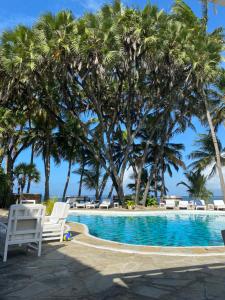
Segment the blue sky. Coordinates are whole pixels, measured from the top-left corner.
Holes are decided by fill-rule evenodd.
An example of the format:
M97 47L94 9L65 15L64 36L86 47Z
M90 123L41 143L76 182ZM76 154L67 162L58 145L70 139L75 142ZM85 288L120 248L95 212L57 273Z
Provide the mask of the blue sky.
M46 12L50 12L55 13L63 9L70 10L78 17L87 11L95 11L104 3L110 3L110 1L98 0L40 0L36 1L26 0L1 0L0 21L0 32L7 29L11 29L18 24L32 25L39 16ZM66 178L67 164L63 162L60 166L56 166L52 163L51 177L50 179L52 196L61 196ZM193 143L197 136L197 133L203 133L207 129L202 127L198 121L194 120L197 131L195 132L189 129L183 134L175 137L173 141L185 143L185 147L184 158L187 165L189 164L187 156L193 149ZM217 27L225 26L225 6L216 6L216 10L211 3L210 5L209 16L209 29L210 31ZM187 191L182 187L177 187L176 183L184 179L182 170L181 172L175 173L172 179L167 177L167 184L170 194L178 194L185 195ZM34 161L41 172L41 183L32 187L32 192L43 192L44 183L43 164L41 157L39 157ZM68 195L76 194L78 189L78 178L76 175L72 175L70 184L68 190ZM169 11L173 2L170 0L152 0L151 3L155 4L162 9ZM221 195L220 191L218 178L214 178L208 182L209 188L213 191L215 195ZM201 4L199 0L187 0L186 3L193 9L196 14L200 16L201 10ZM126 5L137 7L143 7L147 1L144 0L125 0L122 2ZM29 150L23 152L17 162L29 162ZM219 130L219 136L225 148L225 143L224 139L225 135L225 130L224 127ZM84 194L90 194L90 191L84 191ZM78 168L74 165L74 169ZM129 172L126 177L128 178Z

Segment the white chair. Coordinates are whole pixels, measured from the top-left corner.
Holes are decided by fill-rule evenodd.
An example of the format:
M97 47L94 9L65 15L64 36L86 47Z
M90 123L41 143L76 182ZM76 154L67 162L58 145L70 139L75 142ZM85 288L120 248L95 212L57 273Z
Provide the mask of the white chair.
M74 208L75 207L76 199L75 197L67 197L66 199L66 203L69 204L70 208Z
M169 200L165 200L165 208L168 209L174 209L176 206L175 200L171 200L173 199Z
M110 199L104 199L101 203L99 207L101 208L105 208L109 209L109 208L111 204L111 203Z
M99 203L98 203L94 201L89 201L91 202L86 202L86 206L84 206L88 209L94 208L94 209L99 207Z
M80 201L76 201L75 206L77 208L85 208L86 206L86 201L84 200L78 200Z
M63 236L66 219L68 216L69 211L70 207L69 204L62 202L56 202L54 205L53 210L51 216L49 216L45 217L45 220L43 230L42 239L43 241L58 240L63 241Z
M0 221L0 249L3 254L3 261L6 262L7 260L7 255L9 246L14 245L18 245L27 244L38 251L38 256L42 255L41 254L42 233L45 214L45 206L38 204L32 205L27 205L15 204L10 207L8 220L7 224L1 223Z
M178 206L179 209L188 209L189 204L188 201L182 200L180 200Z
M214 208L217 210L221 210L225 209L225 204L223 200L213 200Z
M195 199L195 209L198 210L206 210L206 206L205 201L201 199L197 199L196 201Z

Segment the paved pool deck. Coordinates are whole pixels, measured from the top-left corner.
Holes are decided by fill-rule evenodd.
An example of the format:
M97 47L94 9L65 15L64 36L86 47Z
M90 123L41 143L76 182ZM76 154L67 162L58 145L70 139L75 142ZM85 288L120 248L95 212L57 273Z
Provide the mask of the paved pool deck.
M22 249L16 249L10 252L7 263L0 262L0 300L29 299L63 299L91 300L132 299L193 300L225 300L225 255L178 256L158 255L158 248L155 254L142 254L129 252L119 252L108 249L108 242L98 241L86 234L85 226L69 224L74 234L74 241L61 243L44 243L42 255L39 259L33 251L26 252ZM103 248L96 248L91 245L85 245L84 242L99 245Z

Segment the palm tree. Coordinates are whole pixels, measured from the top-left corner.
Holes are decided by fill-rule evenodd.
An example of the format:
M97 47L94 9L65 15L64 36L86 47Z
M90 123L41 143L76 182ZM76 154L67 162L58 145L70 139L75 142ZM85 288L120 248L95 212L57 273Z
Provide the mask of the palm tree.
M225 183L222 170L222 166L220 152L218 143L216 135L215 130L211 116L210 110L210 106L208 102L207 93L203 91L203 98L205 106L207 119L211 133L213 143L215 151L216 162L219 176L221 188L223 195L224 201L225 203ZM207 31L208 17L208 0L201 0L202 2L202 10L203 22L204 30ZM214 3L218 1L213 1Z
M59 163L59 154L57 153L56 140L56 135L54 131L56 130L56 122L50 118L49 114L45 110L41 109L36 111L35 118L31 121L33 122L35 139L34 152L37 155L42 155L44 164L45 180L44 200L48 200L50 192L49 187L50 174L51 166L51 157L55 158L55 161Z
M180 182L176 185L185 185L183 186L187 187L187 191L190 197L194 197L196 199L201 198L199 199L203 199L207 201L213 196L212 192L207 189L206 186L207 180L207 176L203 175L202 175L200 170L193 172L185 173L186 178L188 182L189 183L187 183L183 181Z
M14 172L14 177L17 181L18 185L18 194L22 195L26 184L30 178L31 183L33 180L33 182L38 183L40 180L40 174L35 165L33 164L20 163L20 164L15 167Z
M199 134L199 139L195 141L195 144L197 148L197 150L193 151L189 156L190 159L194 159L195 161L188 166L194 170L192 171L196 171L198 170L203 171L207 168L210 167L209 175L208 176L209 178L215 175L218 170L218 167L216 161L214 144L213 143L210 133L206 134ZM225 149L222 149L222 145L218 138L217 140L221 158L221 162L224 167L225 163L225 158L221 155L223 154L221 153L225 151Z

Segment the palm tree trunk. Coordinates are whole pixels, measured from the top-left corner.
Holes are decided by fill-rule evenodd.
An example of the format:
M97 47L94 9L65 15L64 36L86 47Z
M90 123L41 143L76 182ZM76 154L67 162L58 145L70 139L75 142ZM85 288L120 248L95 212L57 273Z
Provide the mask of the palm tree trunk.
M84 170L85 166L83 162L82 164L82 168L80 176L79 187L78 196L81 196L82 188L83 180Z
M225 203L225 184L223 175L222 170L221 158L220 153L216 136L214 127L212 121L212 120L208 106L208 103L206 97L204 99L206 111L208 123L210 128L211 133L214 146L215 149L216 163L219 176L221 188L222 194L223 192L223 198Z
M34 142L32 145L31 151L30 164L33 164L34 158ZM31 182L31 178L29 175L28 181L26 193L29 193L30 191Z
M6 174L8 175L9 181L9 188L10 186L9 192L11 196L13 193L13 161L10 154L7 154L6 159Z
M49 199L49 185L50 169L50 155L49 151L47 151L46 156L44 161L45 173L45 188L44 199L45 201Z
M149 174L147 182L143 196L143 197L142 201L144 206L145 206L146 202L150 187L151 182L153 178L155 170L151 170Z
M204 103L205 105L207 118L211 133L214 146L215 150L216 159L216 163L219 175L220 182L221 188L223 195L224 203L225 201L225 186L224 179L222 171L222 166L220 157L220 153L216 136L214 127L212 121L212 120L208 106L208 102L205 94L204 97ZM202 0L202 11L203 19L204 23L203 24L205 28L205 31L207 31L208 17L208 0Z
M111 199L114 187L114 185L112 183L108 196L108 198Z
M106 172L104 176L103 177L103 178L100 190L99 198L100 200L104 192L106 186L107 180L108 182L108 177L109 177L107 173Z
M65 198L68 186L70 180L71 172L72 163L72 159L69 160L68 168L67 177L63 193L62 200L65 200Z

